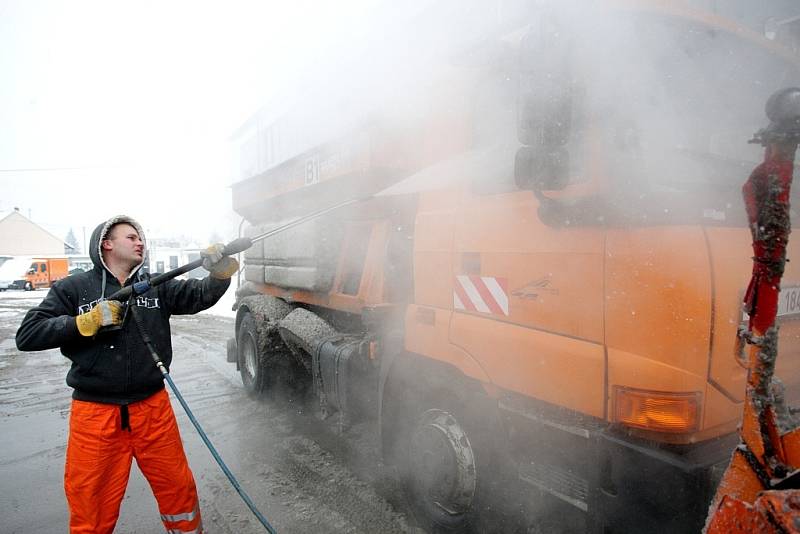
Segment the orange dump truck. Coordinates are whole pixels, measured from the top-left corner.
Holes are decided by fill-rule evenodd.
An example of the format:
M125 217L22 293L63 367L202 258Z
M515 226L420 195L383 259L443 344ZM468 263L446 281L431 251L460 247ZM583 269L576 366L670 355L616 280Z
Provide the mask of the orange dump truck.
M68 276L68 262L67 258L34 258L25 276L25 284L24 289L29 290L44 288L49 288L56 281Z
M236 294L236 331L227 356L238 364L246 390L314 394L322 417L334 417L344 432L356 420L374 424L386 461L398 468L419 522L439 530L505 531L522 518L541 532L569 526L592 532L692 532L701 529L711 495L735 445L746 377L737 348L737 330L746 323L741 302L750 274L750 236L739 189L761 153L746 142L763 122L763 102L777 88L800 83L797 32L779 22L790 14L744 3L728 12L669 2L628 1L570 8L571 3L526 2L439 3L409 20L415 33L404 56L424 58L424 79L412 77L389 92L379 73L349 100L367 104L361 116L329 86L278 117L262 111L239 131L241 179L233 185L233 208L249 222L246 235L257 236L306 214L356 198L355 202L258 243L245 253L243 281ZM787 264L779 310L781 357L778 368L790 401L800 396L800 330L800 265ZM773 17L767 36L750 22ZM400 71L389 51L381 60Z

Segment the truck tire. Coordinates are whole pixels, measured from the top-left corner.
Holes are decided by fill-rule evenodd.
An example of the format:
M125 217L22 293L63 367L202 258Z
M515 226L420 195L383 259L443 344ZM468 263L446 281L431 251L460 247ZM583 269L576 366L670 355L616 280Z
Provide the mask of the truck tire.
M31 291L34 289L32 284L30 281L26 281L24 285L24 290L27 291Z
M248 312L242 317L237 338L237 358L243 385L248 394L252 396L260 395L267 387L269 373L265 356L262 349L255 320L252 314Z
M416 517L423 527L433 532L475 532L479 530L477 523L480 509L480 496L484 488L490 455L487 443L465 410L456 407L454 402L427 403L431 406L420 413L410 428L405 472L406 490Z

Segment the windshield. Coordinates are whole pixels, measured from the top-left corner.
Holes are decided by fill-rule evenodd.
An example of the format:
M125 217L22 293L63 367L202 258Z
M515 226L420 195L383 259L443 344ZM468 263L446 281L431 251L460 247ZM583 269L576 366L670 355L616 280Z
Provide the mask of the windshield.
M747 142L757 130L765 125L764 102L777 89L800 83L797 65L754 36L731 33L683 19L640 16L607 24L590 41L582 55L592 88L588 105L591 119L613 138L610 154L612 172L618 180L652 191L691 191L700 188L726 189L732 186L739 187L754 165L761 161L762 147Z

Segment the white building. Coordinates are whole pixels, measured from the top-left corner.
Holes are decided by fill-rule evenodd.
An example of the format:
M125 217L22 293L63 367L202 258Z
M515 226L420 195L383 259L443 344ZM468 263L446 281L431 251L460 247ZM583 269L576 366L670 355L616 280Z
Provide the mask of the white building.
M66 249L71 248L64 240L54 235L29 219L16 210L12 211L0 211L0 256L36 256L43 257L51 256L64 257Z
M76 255L67 255L69 262L69 268L71 274L74 270L88 271L93 268L93 262L88 254Z
M158 246L148 243L148 263L146 264L151 274L158 274L167 272L193 261L200 259L200 248L193 247L189 248ZM183 276L194 278L202 278L207 275L207 271L201 267L191 271Z

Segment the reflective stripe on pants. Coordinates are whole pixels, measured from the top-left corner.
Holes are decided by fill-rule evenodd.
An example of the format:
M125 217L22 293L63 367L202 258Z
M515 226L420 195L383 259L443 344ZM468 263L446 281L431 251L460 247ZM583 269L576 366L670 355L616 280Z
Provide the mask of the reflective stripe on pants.
M73 400L70 418L70 432L67 449L65 472L65 490L70 512L70 534L112 534L117 521L121 502L124 496L133 457L148 482L156 498L165 529L170 532L191 533L202 533L202 523L195 483L184 453L177 424L165 389L148 398L128 406L130 430L122 430L120 406Z
M191 512L176 514L161 514L161 519L167 529L167 534L202 534L203 531L200 519L200 512L197 506Z
M176 529L167 531L167 534L203 534L202 524L197 528L199 529L188 531L180 530Z
M165 515L167 514L161 514L161 520L165 522L189 521L193 521L195 517L200 511L196 508L188 513Z

